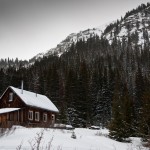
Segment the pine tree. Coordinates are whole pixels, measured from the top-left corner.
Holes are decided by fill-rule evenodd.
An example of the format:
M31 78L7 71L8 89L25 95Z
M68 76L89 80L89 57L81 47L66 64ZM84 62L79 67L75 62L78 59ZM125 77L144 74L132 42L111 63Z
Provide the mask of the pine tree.
M77 89L76 91L77 85L77 77L75 76L75 72L70 69L66 80L65 91L65 100L67 103L67 122L75 127L77 126L79 120L78 119L78 113L76 109L77 93Z
M123 135L124 133L124 138L127 138L133 135L134 126L132 126L133 116L133 103L129 95L128 88L127 90L127 86L126 83L123 87L123 90L121 98L122 104L122 117L123 115L122 120L123 124L122 129Z
M134 126L138 127L139 125L140 118L141 114L139 113L141 113L141 109L143 104L143 100L144 86L144 81L142 73L140 68L139 66L136 74L135 85L135 92L134 107L134 115L135 113L134 118Z
M3 70L4 69L0 69L0 95L4 92L5 86L4 81L6 77Z
M76 103L79 119L79 126L82 127L86 127L86 125L89 121L89 113L90 113L88 108L92 105L89 104L89 100L87 96L88 94L88 76L87 67L85 61L83 61L80 65L78 77L77 86L77 103Z
M142 101L143 99L143 104L141 108L140 114L140 118L139 125L140 123L139 128L140 136L147 140L150 139L150 87L149 87L150 85L148 80L146 78L145 82L147 82L145 87L145 91L143 93L143 97Z
M97 101L96 110L97 116L96 114L97 122L98 126L100 124L103 126L107 126L108 122L109 118L110 120L111 110L111 102L110 93L108 85L109 85L108 82L107 68L106 70L105 68L102 80L102 85L99 89L97 97Z
M36 94L36 98L37 96L37 95L39 92L39 76L37 71L36 71L33 76L33 83L34 91Z
M110 131L109 136L114 139L118 141L123 141L124 136L122 130L123 125L122 118L123 120L122 115L121 100L121 96L120 87L121 87L119 82L116 82L114 93L112 105L112 116L111 121L109 125L109 129Z
M127 138L133 135L134 126L132 126L133 116L133 104L130 98L128 91L127 86L126 84L122 86L123 87L121 91L121 84L120 83L120 87L118 83L117 84L114 93L112 109L112 119L109 126L110 132L110 137L118 141L126 141Z
M91 102L91 110L88 111L92 112L89 114L91 114L90 118L91 116L91 124L98 125L99 125L100 121L98 121L97 116L98 111L97 113L98 98L97 100L98 96L98 92L100 87L100 81L99 81L102 76L101 74L98 74L96 69L94 69L93 73L92 71L91 79L89 85L89 98Z

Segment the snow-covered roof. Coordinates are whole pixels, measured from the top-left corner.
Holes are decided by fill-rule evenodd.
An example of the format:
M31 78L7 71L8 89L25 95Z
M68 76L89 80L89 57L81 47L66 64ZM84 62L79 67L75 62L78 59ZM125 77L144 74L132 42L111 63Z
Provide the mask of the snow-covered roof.
M16 88L12 86L9 87L22 99L22 100L26 105L40 108L55 112L59 112L55 105L52 103L50 99L43 95L39 94L38 93L36 97L36 93L31 92L24 90L23 89L23 93L22 95L21 89Z
M0 109L0 114L3 114L9 112L15 111L21 109L19 108L4 108Z

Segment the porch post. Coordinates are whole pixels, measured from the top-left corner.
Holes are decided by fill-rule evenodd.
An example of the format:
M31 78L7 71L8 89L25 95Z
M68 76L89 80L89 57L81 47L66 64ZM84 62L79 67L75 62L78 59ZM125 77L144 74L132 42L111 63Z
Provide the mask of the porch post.
M19 109L18 111L18 123L19 121Z
M23 108L21 111L21 122L23 122Z

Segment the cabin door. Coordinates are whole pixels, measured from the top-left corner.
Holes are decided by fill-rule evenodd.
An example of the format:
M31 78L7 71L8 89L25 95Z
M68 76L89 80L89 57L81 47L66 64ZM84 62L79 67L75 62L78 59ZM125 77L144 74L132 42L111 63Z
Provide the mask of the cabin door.
M6 127L7 115L8 114L1 114L0 117L0 125L1 127L4 126Z
M7 116L4 114L0 116L0 122L5 122L7 120Z

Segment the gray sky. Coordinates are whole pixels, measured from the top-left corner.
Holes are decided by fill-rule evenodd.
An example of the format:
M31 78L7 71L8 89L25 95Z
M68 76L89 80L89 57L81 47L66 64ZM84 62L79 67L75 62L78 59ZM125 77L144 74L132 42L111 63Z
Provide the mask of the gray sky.
M120 19L120 17L125 15L126 12L136 7L142 3L146 3L150 0L0 0L0 58L10 58L29 59L40 52L42 52L54 47L58 44L63 40L71 33L75 32L79 32L80 30L84 30L88 28L93 28L114 20Z

